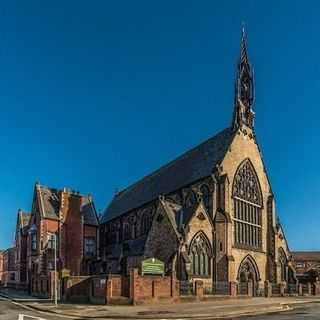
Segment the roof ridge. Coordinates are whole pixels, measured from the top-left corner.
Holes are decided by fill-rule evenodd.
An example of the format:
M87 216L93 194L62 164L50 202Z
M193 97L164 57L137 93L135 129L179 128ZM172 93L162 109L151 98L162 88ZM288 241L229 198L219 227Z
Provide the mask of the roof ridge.
M181 155L170 161L154 171L138 180L114 196L110 203L104 211L102 223L113 219L129 211L139 207L155 199L162 194L168 194L203 178L211 175L214 167L222 161L234 136L233 132L231 127L227 127L199 144L181 154Z
M120 191L119 192L116 196L116 197L121 196L121 194L125 192L139 184L141 182L151 178L157 175L162 170L171 166L176 162L191 154L191 153L195 151L200 147L204 145L221 134L228 130L230 130L230 128L229 127L220 131L216 134L207 139L199 144L186 151L179 156L165 164L156 169L149 174L147 174L132 184Z

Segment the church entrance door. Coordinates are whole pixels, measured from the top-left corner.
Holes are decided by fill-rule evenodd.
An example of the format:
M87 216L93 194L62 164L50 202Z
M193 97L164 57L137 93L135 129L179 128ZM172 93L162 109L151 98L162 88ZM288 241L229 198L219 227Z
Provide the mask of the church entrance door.
M239 267L238 274L238 294L243 295L256 296L257 294L258 285L259 279L259 272L257 268L256 264L252 257L248 256L241 262L241 263Z

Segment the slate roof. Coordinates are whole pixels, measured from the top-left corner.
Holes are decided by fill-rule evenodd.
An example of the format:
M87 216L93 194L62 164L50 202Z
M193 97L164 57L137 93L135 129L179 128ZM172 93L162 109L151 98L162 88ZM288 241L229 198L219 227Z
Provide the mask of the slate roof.
M292 254L294 260L297 261L320 261L320 251L295 251L290 253Z
M81 203L82 201L81 207L80 209L84 216L84 224L95 226L98 226L99 224L96 212L94 205L89 196L82 196L82 198Z
M59 214L61 198L62 189L56 189L41 185L38 185L38 189L40 197L41 197L40 201L42 216L46 218L59 220ZM96 226L99 224L95 208L90 196L77 194L77 195L81 196L81 205L80 210L82 214L83 212L84 218L84 224Z
M42 215L45 218L54 219L58 219L59 217L60 203L61 198L60 197L61 192L57 189L41 185L38 185L39 189L38 189L40 197L41 197L40 202L41 209Z
M104 212L101 222L103 223L111 220L131 210L139 207L155 199L161 194L165 195L190 184L200 179L211 175L213 169L223 158L228 149L233 137L233 132L231 128L227 128L208 140L187 152L181 156L124 190L117 194Z

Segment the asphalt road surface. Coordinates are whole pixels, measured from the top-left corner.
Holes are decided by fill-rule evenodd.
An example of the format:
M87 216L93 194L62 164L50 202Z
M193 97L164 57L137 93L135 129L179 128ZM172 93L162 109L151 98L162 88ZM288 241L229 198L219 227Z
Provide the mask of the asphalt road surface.
M314 303L299 306L294 308L294 310L278 313L265 315L253 316L248 316L233 318L233 320L302 320L306 319L315 320L320 320L320 304ZM0 298L0 320L62 320L67 318L52 315L48 315L34 311L27 310L21 306L4 299Z
M318 303L314 303L310 304L306 304L298 306L295 306L293 310L289 311L272 314L263 315L246 317L235 318L232 320L288 320L305 320L303 319L312 320L320 320L320 304Z
M66 318L64 318L53 316L49 316L39 313L35 311L29 311L22 307L7 300L3 299L0 296L0 320L59 320L57 319L62 320Z

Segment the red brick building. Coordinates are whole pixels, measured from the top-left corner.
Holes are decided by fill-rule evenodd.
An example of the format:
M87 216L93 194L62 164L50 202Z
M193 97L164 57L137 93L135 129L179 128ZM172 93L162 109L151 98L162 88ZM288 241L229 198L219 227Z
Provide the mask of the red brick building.
M19 208L17 216L16 232L15 239L15 246L16 252L15 250L16 257L15 261L16 267L16 274L17 278L16 280L19 288L26 288L27 284L27 250L28 230L31 214L23 211Z
M55 238L57 241L57 269L60 273L69 274L75 276L90 274L92 262L96 260L98 253L97 243L98 225L98 220L94 204L90 196L71 191L65 188L61 190L47 187L36 183L34 193L31 214L28 231L27 266L27 278L30 292L39 295L50 296L51 288L51 281L50 277L54 269L54 258Z
M15 257L15 248L13 247L3 251L2 256L3 262L2 280L2 284L5 286L15 287L16 286L17 278L16 272Z
M305 283L309 282L313 283L314 282L318 279L320 279L320 252L318 251L293 251L292 254L297 277L300 282L305 282Z

